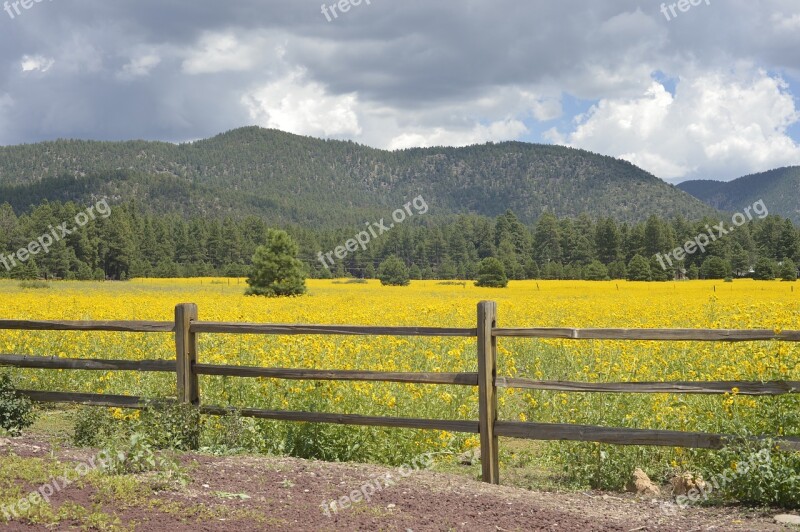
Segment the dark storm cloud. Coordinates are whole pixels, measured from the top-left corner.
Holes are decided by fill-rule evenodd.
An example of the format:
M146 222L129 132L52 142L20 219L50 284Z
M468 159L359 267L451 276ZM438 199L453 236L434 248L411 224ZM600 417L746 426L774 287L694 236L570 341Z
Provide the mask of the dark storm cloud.
M199 138L250 123L392 147L438 143L455 144L525 137L528 123L556 118L563 95L613 107L647 94L655 71L680 83L711 72L737 79L732 71L767 72L788 82L789 93L800 76L800 11L793 0L704 2L668 22L659 11L661 2L621 0L615 2L522 0L477 1L365 0L329 22L320 9L334 0L141 1L43 0L14 17L0 11L0 143L8 144L63 137L106 139L146 138L175 141ZM586 138L586 128L581 136L575 131L552 132L550 137L621 156L626 150ZM632 159L657 160L634 146ZM775 128L792 113L784 108ZM581 120L601 120L597 112ZM698 165L688 162L678 172Z

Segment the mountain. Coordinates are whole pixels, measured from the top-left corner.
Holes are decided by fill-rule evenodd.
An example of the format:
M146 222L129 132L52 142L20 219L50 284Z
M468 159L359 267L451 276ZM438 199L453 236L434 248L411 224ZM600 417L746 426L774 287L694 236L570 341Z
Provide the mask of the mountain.
M547 211L562 217L586 213L594 217L612 217L621 221L640 221L655 213L663 217L678 215L691 219L714 214L713 209L675 187L625 161L567 147L516 142L491 143L460 148L445 147L388 151L375 149L347 141L323 140L255 127L244 127L204 140L182 144L142 141L112 142L65 140L0 148L0 203L8 201L18 212L46 200L86 203L103 194L118 202L132 200L154 212L197 213L214 218L255 214L273 223L298 223L316 227L326 224L352 223L387 215L420 194L435 214L471 213L496 216L510 209L528 224Z
M800 166L792 166L746 176L727 182L704 180L687 181L679 184L679 188L706 203L718 209L731 212L740 212L746 207L762 199L770 212L791 219L796 223L800 223Z

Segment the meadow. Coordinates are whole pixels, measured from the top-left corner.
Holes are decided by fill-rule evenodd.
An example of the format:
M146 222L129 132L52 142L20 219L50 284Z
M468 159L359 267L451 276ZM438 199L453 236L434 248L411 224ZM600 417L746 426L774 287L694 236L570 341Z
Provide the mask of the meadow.
M43 289L24 289L15 281L0 281L0 319L119 320L172 320L176 303L197 302L201 320L288 323L454 327L475 327L476 304L483 299L498 302L498 327L742 328L800 329L800 284L743 280L654 283L559 281L512 281L506 290L416 280L408 287L383 287L375 280L362 285L326 280L308 280L309 294L298 298L270 299L244 296L243 280L206 278L104 282L56 282ZM776 342L725 343L499 339L499 375L551 380L604 381L800 380L800 346ZM502 390L499 401L501 419L711 432L800 435L800 417L797 396L770 398L743 397L733 392L720 397L667 394L588 394ZM199 360L210 363L280 367L393 371L477 371L475 339L465 338L199 335ZM200 383L203 403L241 407L450 419L478 419L477 393L470 387L377 383L348 383L202 377ZM205 419L208 446L235 438L244 449L334 460L362 460L397 464L428 451L457 453L478 445L477 436L442 432L336 426L247 420L231 435L225 419ZM600 487L619 487L634 466L643 466L655 477L686 469L708 467L708 452L666 448L616 447L593 444L554 443L536 446L536 457L568 481ZM0 331L0 352L44 356L121 359L174 359L172 334ZM20 388L159 396L174 394L174 375L64 371L18 370L13 373ZM136 411L113 411L121 419L138 416Z

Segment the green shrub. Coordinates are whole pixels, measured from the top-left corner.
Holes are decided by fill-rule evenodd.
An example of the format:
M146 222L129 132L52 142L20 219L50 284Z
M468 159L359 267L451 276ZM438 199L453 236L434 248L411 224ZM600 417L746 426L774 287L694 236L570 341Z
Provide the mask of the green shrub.
M797 267L794 261L788 258L784 258L780 267L779 275L783 281L788 281L792 282L797 280Z
M99 447L129 427L124 423L117 420L112 416L108 408L102 407L84 407L75 412L73 418L74 428L72 440L74 445L86 447Z
M50 285L45 281L31 280L25 280L27 281L22 281L18 284L19 288L24 289L49 289Z
M24 429L32 425L35 419L35 414L31 401L26 397L18 393L14 387L11 378L6 372L0 375L0 428L13 435L18 435Z
M200 411L196 406L181 403L152 402L142 411L137 424L137 429L147 436L152 445L159 449L196 450L200 447L200 438L202 427Z
M252 258L252 268L246 283L250 286L244 294L248 295L274 297L303 295L306 291L304 266L302 262L297 258L298 246L286 231L269 229L266 236L266 245L258 246Z
M778 270L778 266L775 262L768 258L760 258L757 262L754 268L754 279L759 280L774 280Z
M169 472L179 469L177 462L162 453L157 453L155 447L149 437L141 432L133 432L125 437L120 435L105 442L104 449L107 455L111 457L105 469L111 474L133 474L154 471Z
M624 261L619 260L611 263L608 267L608 274L611 279L627 279L627 267Z
M489 257L482 260L479 265L478 276L475 286L481 287L504 288L508 286L508 279L503 264L497 258Z
M202 426L200 413L197 407L187 404L152 401L140 412L138 419L118 419L113 416L108 408L88 407L80 410L75 414L73 443L80 446L101 447L112 441L129 438L133 433L139 433L147 440L148 444L158 449L195 450L199 449Z
M732 268L729 262L719 257L713 256L706 258L700 268L700 274L703 279L724 279L731 276Z
M396 256L392 255L382 262L379 267L377 273L377 277L383 286L407 286L410 282L410 276L409 271L404 262Z
M255 418L243 417L236 409L232 409L223 416L216 416L204 426L202 451L217 454L228 454L246 451L259 452L263 449L263 440L259 433Z
M588 266L586 266L584 275L586 280L595 281L603 281L609 279L609 272L607 267L600 262L594 259Z
M733 443L729 443L721 450L711 453L703 478L713 489L707 490L725 502L732 500L747 504L775 506L791 509L800 508L800 451L779 450L775 441L770 439L756 440L747 432Z
M629 263L627 269L627 279L631 281L651 281L652 275L650 265L647 259L636 253Z

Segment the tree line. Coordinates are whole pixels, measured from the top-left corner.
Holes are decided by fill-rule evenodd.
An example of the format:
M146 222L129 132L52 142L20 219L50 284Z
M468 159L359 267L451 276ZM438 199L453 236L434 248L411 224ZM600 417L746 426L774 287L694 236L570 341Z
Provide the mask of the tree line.
M298 245L300 258L309 278L347 277L376 278L381 264L391 257L399 258L411 279L477 279L481 260L496 257L509 279L622 279L663 281L678 278L723 278L727 277L790 278L800 260L800 231L787 219L772 215L750 221L725 236L710 242L704 252L698 251L663 267L656 255L667 253L719 223L709 218L691 221L679 217L666 219L654 215L640 223L618 222L611 218L593 219L587 215L560 219L547 212L532 225L523 224L511 210L494 218L476 215L420 217L397 226L331 265L318 261L318 252L343 246L358 227L312 228L289 225L283 227ZM256 247L265 244L270 225L257 216L217 219L202 215L153 214L134 202L114 204L111 215L76 229L48 249L9 271L0 264L0 277L63 279L126 279L144 277L247 276ZM0 252L11 255L62 222L73 219L82 207L70 202L45 202L18 216L8 203L0 205Z

